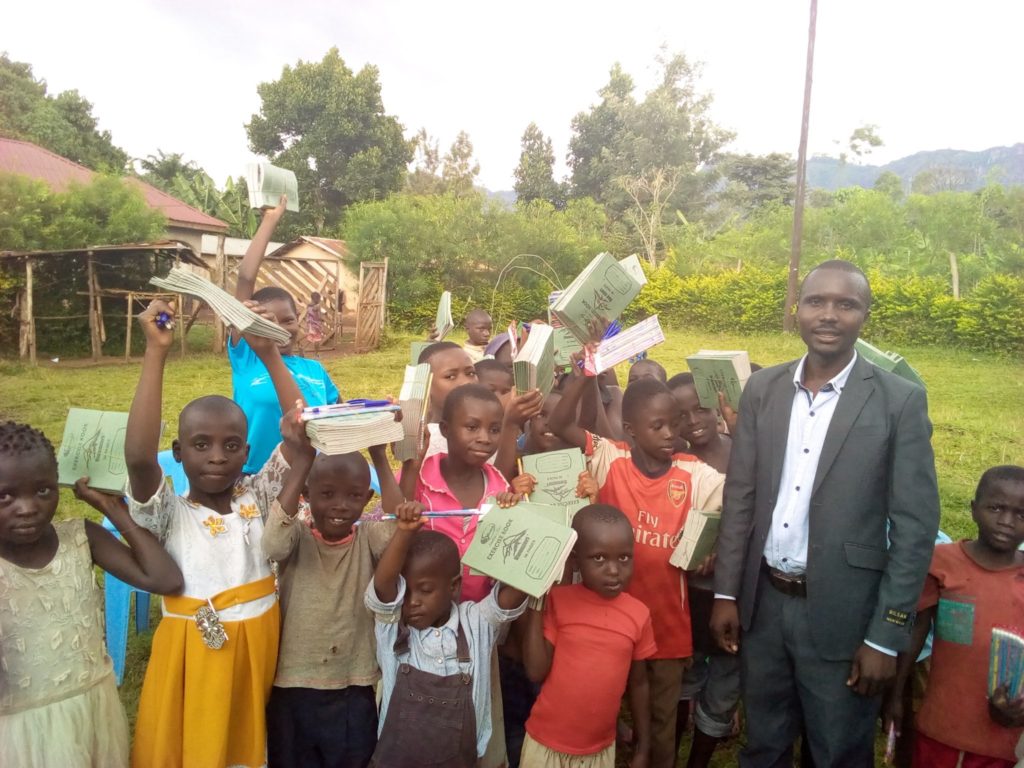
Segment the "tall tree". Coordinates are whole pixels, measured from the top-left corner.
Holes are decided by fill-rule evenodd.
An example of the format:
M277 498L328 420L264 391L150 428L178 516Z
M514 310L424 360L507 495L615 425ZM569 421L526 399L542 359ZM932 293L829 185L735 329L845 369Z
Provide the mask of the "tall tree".
M459 196L472 193L476 178L480 171L480 167L473 157L474 149L468 135L465 131L460 131L450 148L443 158L441 174L445 191Z
M790 154L772 153L762 156L747 154L722 154L715 167L725 181L725 186L718 195L719 202L730 212L744 218L768 203L777 202L790 206L794 200L796 165Z
M262 102L260 112L245 126L252 151L270 157L273 162L294 171L299 179L303 210L288 229L302 228L320 233L337 223L344 208L356 201L380 198L402 187L413 149L403 136L403 128L398 119L385 113L376 66L366 65L356 74L343 61L337 48L332 48L319 63L299 61L295 66L285 66L278 81L261 83L257 89Z
M428 134L426 128L421 128L412 140L413 152L412 168L407 176L406 187L413 194L434 194L442 191L443 183L440 176L441 160L438 140Z
M141 177L148 183L162 190L172 194L176 181L180 177L187 180L194 180L206 173L193 161L185 160L183 153L166 153L158 148L155 155L151 154L145 158L141 158L135 161L142 172Z
M531 122L524 131L521 141L521 152L518 166L515 171L515 190L518 201L526 203L539 199L548 201L557 207L564 206L562 186L554 180L554 166L555 158L551 139L545 136L536 123Z
M45 81L36 79L29 64L11 60L6 53L0 53L0 136L30 141L71 160L96 170L123 173L128 160L127 153L114 145L109 131L99 131L96 118L92 114L92 105L75 90L64 91L54 96L48 95Z
M894 202L898 202L902 199L904 194L903 187L903 182L900 176L891 171L883 171L874 182L873 189L886 195Z

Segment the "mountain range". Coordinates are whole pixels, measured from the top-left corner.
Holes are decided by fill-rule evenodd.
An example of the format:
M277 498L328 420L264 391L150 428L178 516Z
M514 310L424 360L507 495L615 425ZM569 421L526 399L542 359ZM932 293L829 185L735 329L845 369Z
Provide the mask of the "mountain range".
M980 151L969 151L948 149L918 152L880 166L853 164L833 157L817 156L810 158L807 165L807 182L809 187L831 190L852 186L871 187L883 172L889 171L900 177L906 189L910 189L915 176L930 171L936 178L937 189L976 190L991 182L1013 185L1024 185L1024 142L1007 147L994 147Z

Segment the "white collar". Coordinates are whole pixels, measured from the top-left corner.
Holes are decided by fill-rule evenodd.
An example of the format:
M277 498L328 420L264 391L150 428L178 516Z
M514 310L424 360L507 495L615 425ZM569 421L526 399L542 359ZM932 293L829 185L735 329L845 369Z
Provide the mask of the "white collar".
M840 394L845 387L848 379L858 358L858 353L854 349L854 354L849 363L820 389L823 391L829 391L833 390ZM794 374L793 381L795 387L806 389L802 382L805 363L807 359L807 353L800 360Z

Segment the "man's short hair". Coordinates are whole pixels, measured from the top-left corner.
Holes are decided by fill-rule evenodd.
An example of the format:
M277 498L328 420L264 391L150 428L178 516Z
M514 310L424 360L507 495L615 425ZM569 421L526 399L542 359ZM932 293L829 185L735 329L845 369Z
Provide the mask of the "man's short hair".
M826 270L838 271L858 276L862 279L864 288L863 295L866 309L870 309L873 298L869 280L863 271L853 263L845 260L837 259L832 259L823 262L812 268L805 276L801 285L800 293L802 296L803 290L803 286L807 280L815 271Z

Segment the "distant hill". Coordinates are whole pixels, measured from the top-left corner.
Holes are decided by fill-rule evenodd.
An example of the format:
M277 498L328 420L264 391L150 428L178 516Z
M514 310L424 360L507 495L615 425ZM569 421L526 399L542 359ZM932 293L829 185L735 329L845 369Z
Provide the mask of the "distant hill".
M949 149L919 152L879 166L842 163L836 158L819 156L808 159L807 180L809 187L830 190L851 186L871 187L882 172L890 171L901 177L908 190L915 176L928 170L942 175L944 189L973 190L983 187L989 180L1009 185L1024 185L1024 142L1009 147L995 147L976 152Z

